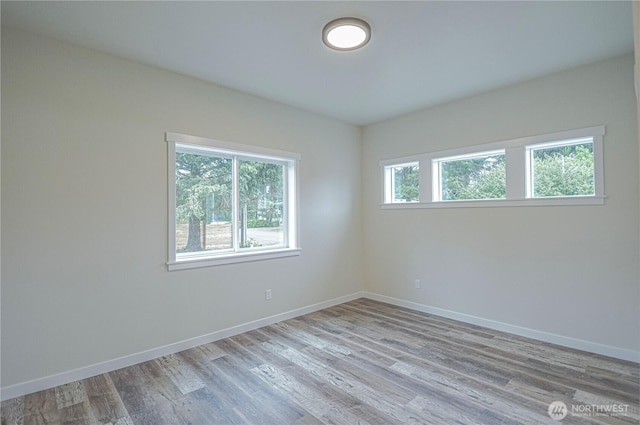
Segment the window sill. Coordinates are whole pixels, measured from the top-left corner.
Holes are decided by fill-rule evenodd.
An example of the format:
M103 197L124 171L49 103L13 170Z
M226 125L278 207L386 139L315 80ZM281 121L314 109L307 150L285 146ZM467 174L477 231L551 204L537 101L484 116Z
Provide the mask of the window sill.
M286 248L270 251L250 252L236 253L224 255L213 256L202 258L190 258L167 263L168 270L171 271L195 268L215 266L238 263L256 261L295 256L301 255L301 249L297 248Z
M482 200L439 201L441 202L419 202L407 203L385 204L380 205L382 209L397 209L452 208L467 208L490 207L520 207L543 206L565 206L588 205L603 205L605 201L605 196L577 196L575 197L564 197L542 198Z

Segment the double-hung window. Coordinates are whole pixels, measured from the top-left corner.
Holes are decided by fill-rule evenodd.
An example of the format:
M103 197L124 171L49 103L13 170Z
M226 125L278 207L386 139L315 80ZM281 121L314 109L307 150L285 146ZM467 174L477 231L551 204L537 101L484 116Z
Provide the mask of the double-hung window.
M296 177L299 158L297 154L172 133L167 133L169 189L169 270L173 270L281 257L299 254L297 235L297 200Z
M524 138L381 161L382 177L382 208L420 208L545 205L591 205L604 203L603 137L605 133L605 126L599 126Z

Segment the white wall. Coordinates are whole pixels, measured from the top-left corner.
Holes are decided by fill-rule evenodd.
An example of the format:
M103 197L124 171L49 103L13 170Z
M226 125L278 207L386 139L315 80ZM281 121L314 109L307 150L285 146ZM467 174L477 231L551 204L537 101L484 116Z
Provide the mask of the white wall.
M365 264L365 290L384 296L597 344L632 353L639 350L639 254L638 143L633 78L633 57L629 55L494 91L366 127L363 133L363 195ZM381 196L379 160L592 126L605 124L607 133L604 139L606 204L602 206L472 208L385 210L379 208ZM415 278L422 279L422 289L414 289Z
M361 291L361 269L360 128L165 71L66 44L3 28L2 43L2 371L2 388L117 358ZM165 131L171 131L301 153L301 256L281 259L173 272L167 272L167 175ZM264 289L273 290L273 300L264 302Z
M2 38L2 218L1 321L2 388L165 345L364 290L382 295L627 350L639 350L639 166L631 56L587 66L366 127L361 145L359 128L200 81L103 54L4 28ZM165 130L301 153L301 238L303 254L299 257L174 272L166 272L167 214ZM608 197L605 206L409 210L381 210L378 160L601 124L608 126L605 138L605 186ZM263 301L266 288L273 289L273 301ZM423 280L422 290L412 289L415 277Z

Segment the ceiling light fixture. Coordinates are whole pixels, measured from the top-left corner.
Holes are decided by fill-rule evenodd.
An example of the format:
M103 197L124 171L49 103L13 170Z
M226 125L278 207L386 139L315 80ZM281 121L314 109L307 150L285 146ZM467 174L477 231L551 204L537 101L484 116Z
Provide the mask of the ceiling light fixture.
M322 32L323 42L329 47L336 50L345 51L354 50L362 47L370 41L371 33L371 29L368 23L361 19L349 17L336 19L325 25Z

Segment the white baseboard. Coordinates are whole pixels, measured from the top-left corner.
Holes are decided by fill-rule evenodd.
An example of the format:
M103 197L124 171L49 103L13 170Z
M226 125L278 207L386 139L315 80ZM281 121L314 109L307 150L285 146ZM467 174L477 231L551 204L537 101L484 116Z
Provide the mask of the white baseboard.
M296 317L364 297L370 299L460 321L568 347L629 361L640 362L640 353L634 351L522 327L430 306L368 292L357 292L352 294L275 315L186 340L77 369L1 388L0 393L0 400L6 400L87 378L144 362L233 336Z
M6 400L73 382L144 362L233 336L279 322L327 308L363 297L365 292L357 292L352 294L278 314L197 337L160 347L122 357L96 364L29 381L8 386L0 389L0 400Z
M640 353L635 351L555 334L505 323L439 308L404 300L368 292L365 292L363 296L366 298L426 313L457 320L463 322L534 339L567 347L629 361L640 362Z

